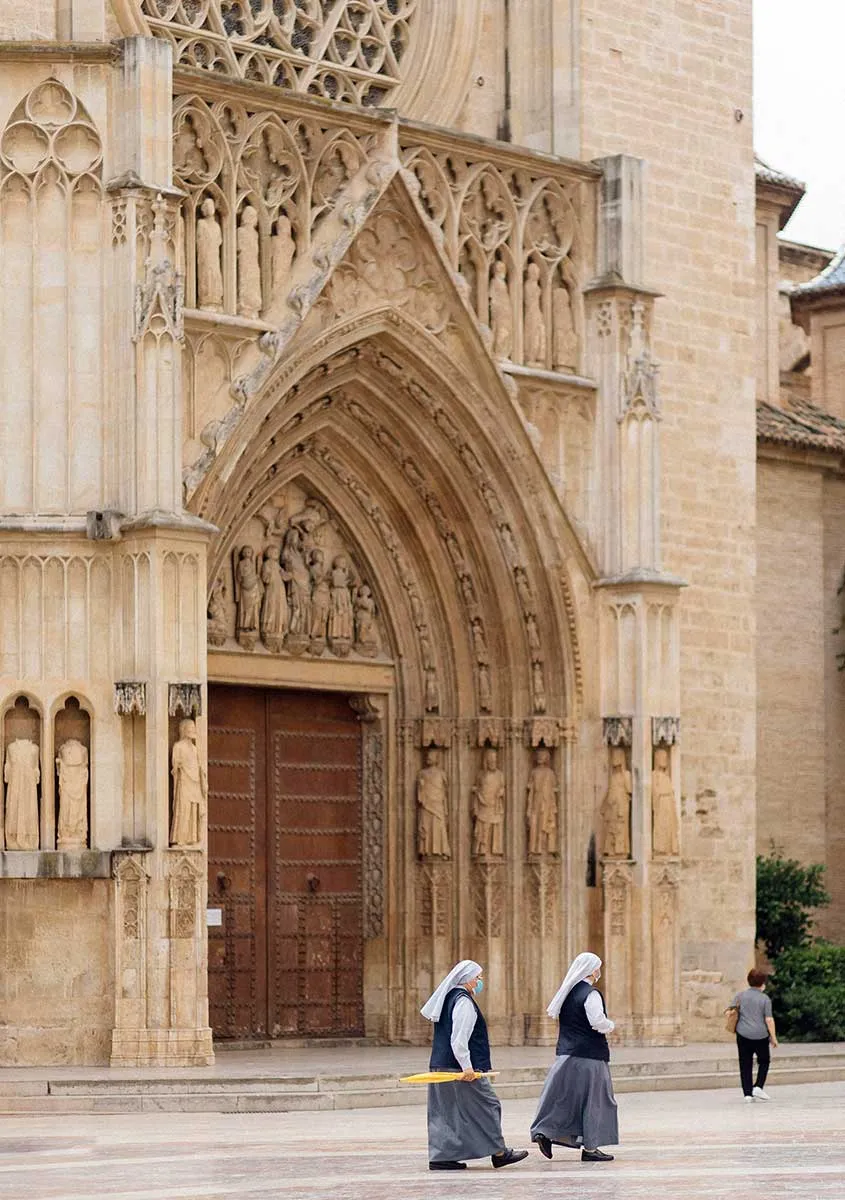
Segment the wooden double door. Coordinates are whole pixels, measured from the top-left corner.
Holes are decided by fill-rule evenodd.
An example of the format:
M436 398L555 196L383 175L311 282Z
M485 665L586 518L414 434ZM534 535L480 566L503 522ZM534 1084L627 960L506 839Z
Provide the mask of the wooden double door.
M359 722L344 695L211 685L209 689L208 751L209 763L209 908L219 910L220 925L209 924L209 1019L216 1037L234 1039L335 1036L358 1036L364 1033L363 984L361 739Z

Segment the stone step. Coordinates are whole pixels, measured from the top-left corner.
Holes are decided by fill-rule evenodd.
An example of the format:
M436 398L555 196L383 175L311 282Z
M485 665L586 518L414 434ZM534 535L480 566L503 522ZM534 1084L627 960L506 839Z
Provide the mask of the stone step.
M338 1077L293 1076L202 1079L198 1078L86 1079L0 1080L0 1114L50 1113L109 1114L156 1112L275 1112L318 1111L421 1104L427 1099L425 1086L400 1084L395 1076L381 1074ZM614 1085L617 1093L725 1088L738 1088L737 1066L733 1056L713 1060L627 1063L613 1067ZM845 1081L845 1048L842 1053L794 1054L773 1063L769 1079L775 1084ZM537 1098L546 1073L544 1068L531 1067L503 1070L496 1082L496 1090L503 1099Z

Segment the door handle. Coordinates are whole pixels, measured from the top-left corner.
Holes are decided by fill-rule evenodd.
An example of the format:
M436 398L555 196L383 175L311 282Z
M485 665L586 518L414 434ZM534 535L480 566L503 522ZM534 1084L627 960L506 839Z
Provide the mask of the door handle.
M216 875L217 891L224 893L228 891L231 885L231 882L229 878L226 874L221 872Z
M320 877L313 873L308 873L306 877L306 881L308 888L311 893L316 893L320 887Z

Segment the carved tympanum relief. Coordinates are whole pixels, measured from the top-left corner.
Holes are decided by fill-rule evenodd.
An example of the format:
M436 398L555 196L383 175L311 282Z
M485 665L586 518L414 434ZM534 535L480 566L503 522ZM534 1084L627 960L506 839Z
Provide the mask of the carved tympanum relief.
M545 369L573 372L579 367L579 331L583 325L581 294L582 255L580 209L584 202L579 183L510 170L494 161L481 161L425 144L425 140L401 135L404 162L416 178L423 212L439 231L450 262L467 283L469 301L481 321L490 325L494 356Z
M554 855L558 853L558 803L559 785L552 763L551 751L545 747L538 747L534 752L534 765L531 771L527 791L526 815L528 828L528 853L532 856Z
M631 851L631 802L633 790L632 775L629 767L627 751L623 746L611 746L609 750L609 777L608 788L603 801L601 811L603 830L602 852L604 857L629 859Z
M651 787L653 844L653 853L655 857L676 856L680 853L679 838L679 824L675 794L671 773L670 751L663 745L654 750Z
M222 575L213 580L208 605L209 641L219 647L234 639L247 652L262 648L271 653L347 656L352 652L370 658L380 655L384 646L373 589L356 568L343 537L325 504L293 485L271 498L245 525L236 540L232 558L231 589Z
M224 0L137 0L152 33L171 42L177 64L357 105L375 106L384 104L401 81L403 61L413 39L419 0L252 0L248 5Z
M203 827L207 806L208 786L206 770L197 742L197 729L194 720L186 719L179 722L179 737L173 747L171 755L172 795L172 813L170 833L170 846L195 847L202 843Z
M448 859L451 854L448 830L449 811L448 798L449 787L447 775L441 764L441 753L438 748L430 747L424 751L424 765L417 775L416 786L416 800L418 812L418 837L417 842L419 858L433 858Z
M504 852L504 824L506 797L506 785L504 773L499 767L497 748L487 745L482 751L480 768L472 788L471 803L471 814L473 826L472 854L474 858L500 857Z

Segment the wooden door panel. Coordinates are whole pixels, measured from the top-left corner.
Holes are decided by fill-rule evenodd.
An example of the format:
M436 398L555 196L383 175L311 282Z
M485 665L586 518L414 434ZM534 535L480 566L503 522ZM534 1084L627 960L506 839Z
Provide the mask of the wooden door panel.
M265 705L262 693L247 689L213 687L209 693L209 906L222 909L223 925L209 928L209 998L210 1022L217 1037L248 1038L267 1034L266 856L263 849L266 836Z

